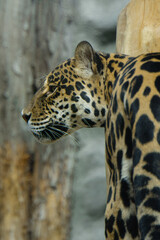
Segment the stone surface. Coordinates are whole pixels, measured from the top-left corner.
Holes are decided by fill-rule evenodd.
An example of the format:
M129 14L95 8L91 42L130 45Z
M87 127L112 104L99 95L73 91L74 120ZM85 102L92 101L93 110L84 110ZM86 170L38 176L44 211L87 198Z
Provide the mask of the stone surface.
M77 155L77 162L75 172L75 179L73 189L73 199L72 222L72 228L71 239L75 240L86 239L103 239L104 233L104 225L103 218L105 209L106 191L105 177L104 146L104 129L93 129L95 130L88 129L84 129L79 131L80 149ZM98 238L95 237L98 233Z
M37 88L45 80L45 76L58 64L67 58L71 55L72 40L73 34L72 30L73 22L72 16L74 12L74 0L58 0L54 1L46 0L37 1L13 0L0 1L0 73L1 77L0 98L0 195L0 240L66 240L70 229L70 198L72 186L75 149L68 138L63 140L63 147L60 141L52 145L48 146L37 143L35 139L29 131L27 126L21 117L21 110L28 104ZM69 8L66 8L67 3Z

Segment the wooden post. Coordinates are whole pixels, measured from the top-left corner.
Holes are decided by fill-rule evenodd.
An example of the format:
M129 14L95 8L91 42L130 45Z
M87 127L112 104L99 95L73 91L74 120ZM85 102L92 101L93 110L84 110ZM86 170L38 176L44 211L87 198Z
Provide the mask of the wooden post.
M136 56L142 53L153 52L160 52L160 0L131 0L129 4L123 9L120 15L118 20L117 31L117 38L116 42L117 52L126 54Z

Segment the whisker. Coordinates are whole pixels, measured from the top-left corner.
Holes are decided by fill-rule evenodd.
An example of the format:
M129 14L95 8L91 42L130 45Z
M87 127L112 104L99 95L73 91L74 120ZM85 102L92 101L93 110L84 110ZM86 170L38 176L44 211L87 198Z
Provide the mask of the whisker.
M30 127L29 130L36 132L41 132L46 129L45 128L44 126L42 127Z
M52 131L53 130L48 127L47 130L52 133L59 138L62 136L56 132ZM56 128L56 130L57 130L57 129Z
M52 135L51 137L50 135L47 131L43 132L50 138L48 139L53 139L54 136ZM54 139L55 139L55 138L54 137Z
M63 135L70 136L69 134L59 129L49 126L48 125L47 129L51 130L55 133L54 131L57 131L63 134ZM57 132L57 137L59 135L59 137L62 135L58 134Z
M53 126L57 127L55 126L59 127L63 127L64 126L65 128L65 125L59 124L52 123L54 124L51 126L55 127ZM66 127L70 130L76 131L75 130L75 128L73 128L69 126ZM79 127L79 129L83 127L82 126L76 123L77 127ZM76 129L76 130L77 130L78 129Z
M48 126L47 129L51 129L53 131L58 131L62 133L63 135L71 137L74 142L76 142L76 144L80 144L79 143L78 139L73 136L72 135L67 133L68 132L64 132L64 131L57 128L54 128L54 126ZM57 123L57 126L61 126L63 125L58 125Z

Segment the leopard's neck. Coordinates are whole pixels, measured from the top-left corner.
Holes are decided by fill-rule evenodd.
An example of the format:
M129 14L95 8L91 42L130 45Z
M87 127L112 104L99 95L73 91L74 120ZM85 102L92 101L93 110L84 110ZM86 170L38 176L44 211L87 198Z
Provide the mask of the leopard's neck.
M104 91L105 99L107 103L107 105L109 105L113 88L117 77L122 68L128 63L133 60L133 58L129 56L122 54L117 54L113 53L109 54L104 54L100 53L100 55L104 65L105 65L105 76L103 84L104 84Z

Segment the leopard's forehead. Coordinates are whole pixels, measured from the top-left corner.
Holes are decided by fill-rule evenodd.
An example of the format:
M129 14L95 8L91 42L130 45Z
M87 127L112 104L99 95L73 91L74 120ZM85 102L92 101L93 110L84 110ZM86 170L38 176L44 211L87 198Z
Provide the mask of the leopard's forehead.
M77 77L78 77L76 73L75 72L75 59L72 58L65 61L59 65L51 72L50 72L46 78L45 84L48 85L63 85L69 83L74 82Z

